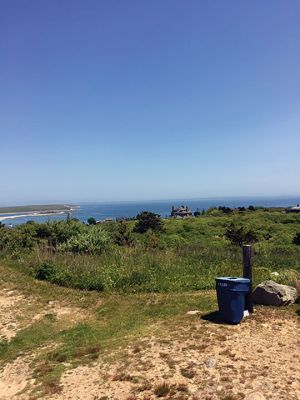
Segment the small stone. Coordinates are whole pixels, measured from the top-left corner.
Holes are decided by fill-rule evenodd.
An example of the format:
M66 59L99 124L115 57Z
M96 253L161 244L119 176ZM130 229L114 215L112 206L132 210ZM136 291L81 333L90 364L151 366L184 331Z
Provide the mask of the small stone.
M276 272L271 272L271 275L277 277L275 276L279 276L279 273L275 271Z
M190 310L192 311L189 311L185 314L187 315L191 315L191 316L195 315L199 315L200 313L200 311L198 310Z
M208 358L204 360L204 363L205 367L209 368L213 368L216 364L216 360L212 357L208 357Z

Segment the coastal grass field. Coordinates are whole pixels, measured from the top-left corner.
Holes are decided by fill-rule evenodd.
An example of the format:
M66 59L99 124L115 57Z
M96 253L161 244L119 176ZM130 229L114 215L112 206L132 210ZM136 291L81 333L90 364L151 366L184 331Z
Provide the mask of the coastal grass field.
M12 228L0 228L0 258L7 264L31 276L47 280L55 284L86 290L94 290L108 292L124 292L129 293L190 291L214 288L216 276L240 276L242 272L242 256L241 245L244 240L253 244L254 284L271 277L280 281L293 284L300 270L300 247L295 238L300 231L300 215L283 213L281 209L235 211L227 214L217 209L213 209L198 217L184 220L167 219L162 221L162 230L158 232L150 229L143 233L135 232L136 221L115 222L87 225L75 220L52 222L41 224L31 222Z
M231 327L210 323L210 316L217 308L214 286L216 276L242 275L242 241L253 243L254 283L270 278L291 285L297 284L300 268L300 247L295 240L300 229L300 215L286 214L279 209L234 211L227 214L221 210L213 209L198 217L182 220L168 219L160 221L161 230L148 229L143 233L137 233L137 220L87 225L73 219L41 224L31 222L12 228L1 226L0 231L0 282L2 311L0 317L0 382L0 397L5 399L22 394L22 399L54 398L59 399L74 397L103 400L111 397L125 400L158 398L193 399L205 398L213 390L217 397L210 398L242 400L244 393L253 389L250 383L262 376L269 381L269 386L277 385L280 392L294 394L293 365L297 360L284 358L286 354L295 354L299 305L277 310L257 308L255 315L239 327ZM265 378L263 364L256 365L256 376L245 368L235 385L227 384L238 375L230 375L229 361L242 359L246 354L253 363L257 363L256 352L263 352L273 333L271 320L286 339L287 351L283 352L274 345L266 357L278 359L287 369L280 372L281 384L276 383L278 379L278 366ZM217 358L219 363L212 368L213 374L207 376L205 363L214 363ZM251 330L251 351L246 347ZM186 313L197 309L197 315L191 316ZM200 396L192 395L200 388ZM266 389L271 397L273 392Z

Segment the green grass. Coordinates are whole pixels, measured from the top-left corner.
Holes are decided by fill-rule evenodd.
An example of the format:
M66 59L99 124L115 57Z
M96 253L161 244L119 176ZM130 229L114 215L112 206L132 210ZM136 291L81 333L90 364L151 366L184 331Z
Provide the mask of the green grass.
M39 270L45 261L53 266L52 271L47 278L51 283L86 290L96 290L108 292L139 293L159 292L164 293L189 291L215 288L215 276L242 275L242 248L230 244L225 235L228 224L233 223L254 231L260 240L253 245L254 255L253 260L255 284L270 278L273 271L281 272L277 280L294 285L295 277L300 270L300 247L292 243L293 238L300 229L300 215L285 214L280 211L265 211L259 210L254 212L236 213L228 215L218 212L214 214L186 220L165 220L165 233L157 235L151 233L143 234L134 234L135 242L134 246L119 246L112 243L106 245L105 249L100 255L76 254L59 251L53 254L45 250L44 246L33 246L33 250L16 250L2 253L2 261L31 276L39 276ZM58 225L60 238L66 235L76 235L82 230L94 229L75 223L69 226ZM18 238L18 243L25 243L22 238L35 240L32 232L36 225L25 225L18 229L22 239ZM111 223L103 227L112 238L117 225ZM128 226L132 228L135 222L129 222Z

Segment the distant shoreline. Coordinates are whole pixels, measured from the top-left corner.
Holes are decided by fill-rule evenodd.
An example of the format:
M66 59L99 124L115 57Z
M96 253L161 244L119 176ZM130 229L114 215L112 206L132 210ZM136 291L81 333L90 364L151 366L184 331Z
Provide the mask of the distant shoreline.
M9 219L13 219L25 217L31 217L42 216L61 215L67 213L67 211L59 211L55 212L41 213L40 212L24 214L20 214L10 215L3 216L3 214L0 215L0 222ZM72 211L71 209L70 211ZM7 214L9 214L8 212Z
M27 217L52 216L55 215L61 215L66 213L71 212L79 208L79 206L63 205L55 205L55 209L53 205L41 205L37 206L24 206L8 207L4 207L0 208L0 222L9 219L13 219Z
M79 208L79 206L77 206L69 204L45 204L43 205L34 205L14 206L10 206L0 207L0 214L12 214L25 213L32 212L30 213L43 212L54 212L67 211L71 211L72 209Z

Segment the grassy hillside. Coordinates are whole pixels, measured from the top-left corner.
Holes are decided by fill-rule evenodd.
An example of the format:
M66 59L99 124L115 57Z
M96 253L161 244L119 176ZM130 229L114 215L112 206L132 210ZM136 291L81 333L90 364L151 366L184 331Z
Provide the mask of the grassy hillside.
M154 393L151 398L156 398L162 381L172 382L175 366L187 384L172 387L180 397L169 397L188 400L188 385L192 386L194 376L200 374L198 387L204 390L203 361L218 356L217 366L222 380L230 381L228 364L235 355L239 343L243 358L252 356L252 362L258 362L257 353L266 347L266 341L277 343L278 335L285 338L285 352L296 351L292 346L294 336L297 337L295 318L299 305L286 308L275 309L257 307L256 313L239 327L209 323L207 319L217 307L215 291L205 291L178 293L141 293L137 294L101 293L65 288L35 279L0 262L0 300L5 311L0 316L0 379L4 379L0 389L5 399L15 382L23 381L24 399L59 398L59 393L65 390L69 398L76 398L68 393L69 388L64 389L62 377L75 372L75 390L82 390L90 373L93 379L88 386L91 393L103 392L107 394L108 389L117 385L128 392L128 400L144 398L132 396L147 391ZM274 357L269 347L264 356L264 362L254 367L258 377L264 372L266 363L282 363L279 356ZM284 374L280 371L280 381L285 385L295 371L295 360L289 363L285 362ZM245 368L238 389L244 391L253 380L253 369ZM220 390L218 398L240 400L244 397L232 395L232 387ZM155 371L154 378L145 384L143 376L149 377L149 370ZM186 315L191 310L197 310L204 317ZM198 370L190 365L190 360L199 360ZM104 367L93 375L93 365ZM272 383L278 378L271 375ZM148 354L145 362L140 358ZM101 394L97 398L107 399ZM280 341L278 347L282 351ZM14 368L18 368L17 375Z
M257 354L267 347L267 342L278 343L276 335L286 338L287 354L295 352L294 338L297 334L296 321L299 305L278 309L256 307L256 312L239 327L211 324L207 319L217 307L215 291L211 290L217 275L242 275L242 251L239 243L252 241L254 250L254 277L256 283L270 277L284 283L295 284L300 272L300 247L294 239L300 230L300 216L284 214L277 210L236 211L228 214L218 210L210 210L205 215L187 220L162 220L159 231L147 230L143 233L136 232L138 221L87 225L75 220L39 224L31 222L12 228L0 227L0 301L4 310L0 317L0 379L4 380L5 395L15 375L14 368L18 368L18 380L23 382L22 390L30 392L29 399L64 395L75 387L86 386L87 375L92 374L90 385L96 398L104 398L112 390L127 390L129 399L142 399L142 393L148 393L151 398L159 398L162 389L168 389L172 398L188 399L194 389L193 378L198 376L198 387L205 392L204 380L207 375L202 363L214 357L218 358L216 366L221 382L229 382L234 378L228 374L228 357L236 362L234 349L239 345L242 355L254 363L258 360ZM232 390L237 384L220 388L219 399L243 399ZM253 390L246 386L256 378L245 369L238 385L238 391ZM287 385L295 365L294 358L289 364L286 360L284 374L280 370L280 381ZM278 355L283 353L279 343L277 353L270 353L270 347L265 354L270 365L276 360L283 365ZM186 382L183 386L173 382L176 370ZM258 376L264 376L265 363L254 367ZM69 374L74 374L75 385L64 386ZM200 360L197 369L191 367L186 360ZM186 314L190 310L196 310L204 319ZM155 374L147 382L142 379L150 370ZM274 383L278 377L270 374L270 383ZM274 324L283 332L273 331ZM252 342L249 346L249 328ZM153 365L148 362L156 357ZM276 270L279 276L271 275ZM95 362L95 376L92 369Z
M240 244L244 241L253 243L254 255L254 278L256 283L269 278L274 271L279 272L278 280L293 284L300 272L300 246L294 242L296 235L300 230L300 215L285 214L277 210L236 211L228 214L218 210L210 210L205 215L185 220L162 220L163 229L160 233L149 229L143 234L135 232L136 221L93 225L89 226L75 220L41 224L29 223L11 229L1 227L0 232L0 256L4 262L31 276L60 285L82 289L112 292L171 292L214 288L215 276L242 275L242 253Z

